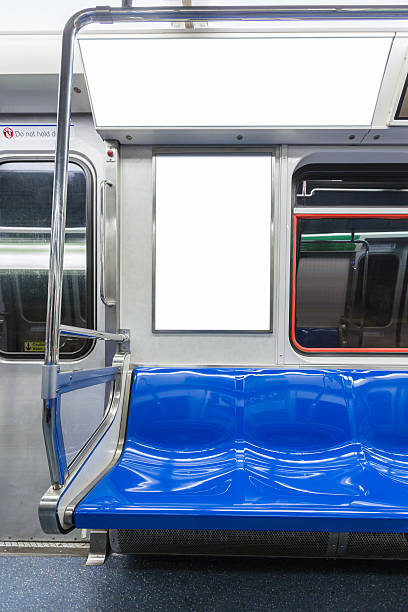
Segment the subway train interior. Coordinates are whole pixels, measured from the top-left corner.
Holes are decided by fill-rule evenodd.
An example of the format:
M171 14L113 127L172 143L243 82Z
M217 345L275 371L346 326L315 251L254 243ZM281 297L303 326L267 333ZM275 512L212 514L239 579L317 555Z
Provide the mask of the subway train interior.
M82 2L67 2L63 33L43 24L36 33L15 28L0 37L0 553L81 551L90 565L103 564L110 550L125 555L198 555L408 560L408 5L291 5L176 2L124 3L89 9Z

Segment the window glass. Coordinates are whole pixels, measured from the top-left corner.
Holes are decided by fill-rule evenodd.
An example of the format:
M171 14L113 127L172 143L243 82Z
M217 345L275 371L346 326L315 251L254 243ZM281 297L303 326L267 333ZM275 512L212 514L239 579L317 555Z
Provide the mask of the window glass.
M299 215L295 217L294 274L292 325L292 340L297 347L306 351L408 350L405 339L407 334L407 287L408 217L373 217L315 216Z
M112 383L105 383L86 388L75 390L61 395L60 415L66 463L69 466L82 448L102 422L111 401L113 387Z
M367 165L355 164L348 164L338 165L328 164L324 165L312 165L302 167L295 177L295 187L296 193L295 206L308 206L313 207L320 206L385 207L408 206L408 164L371 164Z
M0 164L0 352L10 357L42 358L44 351L45 329L49 260L49 249L53 179L53 163L28 161L24 162L8 162ZM64 324L92 328L92 289L89 264L91 235L87 231L90 204L87 200L87 180L84 170L72 162L69 167L68 192L62 309L62 320ZM90 348L89 342L78 339L61 338L61 354L71 358L78 357Z
M356 324L364 317L364 325L368 327L377 327L389 325L392 318L394 298L399 265L399 260L397 256L388 253L384 254L373 254L368 258L359 258L355 300L353 306L353 316Z
M271 205L272 160L270 155L161 155L156 157L155 250L155 331L270 331L270 316Z

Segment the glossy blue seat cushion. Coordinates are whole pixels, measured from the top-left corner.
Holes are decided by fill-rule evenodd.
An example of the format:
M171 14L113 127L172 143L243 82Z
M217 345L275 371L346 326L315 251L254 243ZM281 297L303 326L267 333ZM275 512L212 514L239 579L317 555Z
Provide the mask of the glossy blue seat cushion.
M134 371L124 451L118 463L79 504L75 512L75 526L91 528L166 528L237 528L241 529L308 528L313 523L314 529L408 531L408 375L404 372L339 370L206 369L138 368Z

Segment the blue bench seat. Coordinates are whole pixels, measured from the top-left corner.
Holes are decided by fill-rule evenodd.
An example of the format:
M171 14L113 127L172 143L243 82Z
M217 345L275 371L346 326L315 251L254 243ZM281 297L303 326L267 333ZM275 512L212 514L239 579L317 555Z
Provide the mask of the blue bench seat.
M408 374L402 371L315 370L188 368L143 368L134 370L124 451L118 462L83 499L75 509L75 526L82 528L262 529L283 530L408 532Z

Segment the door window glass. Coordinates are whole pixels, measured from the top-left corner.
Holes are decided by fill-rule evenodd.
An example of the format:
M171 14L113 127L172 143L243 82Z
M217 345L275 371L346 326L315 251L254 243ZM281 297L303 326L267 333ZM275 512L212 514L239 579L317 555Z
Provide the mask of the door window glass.
M44 353L45 329L49 260L49 248L53 183L53 163L42 161L25 161L21 162L6 162L0 165L0 352L7 357L41 358ZM88 175L79 164L70 163L69 168L62 307L62 324L92 328L93 322L91 265L91 203L88 196ZM61 357L77 358L89 350L90 343L81 339L61 338Z

